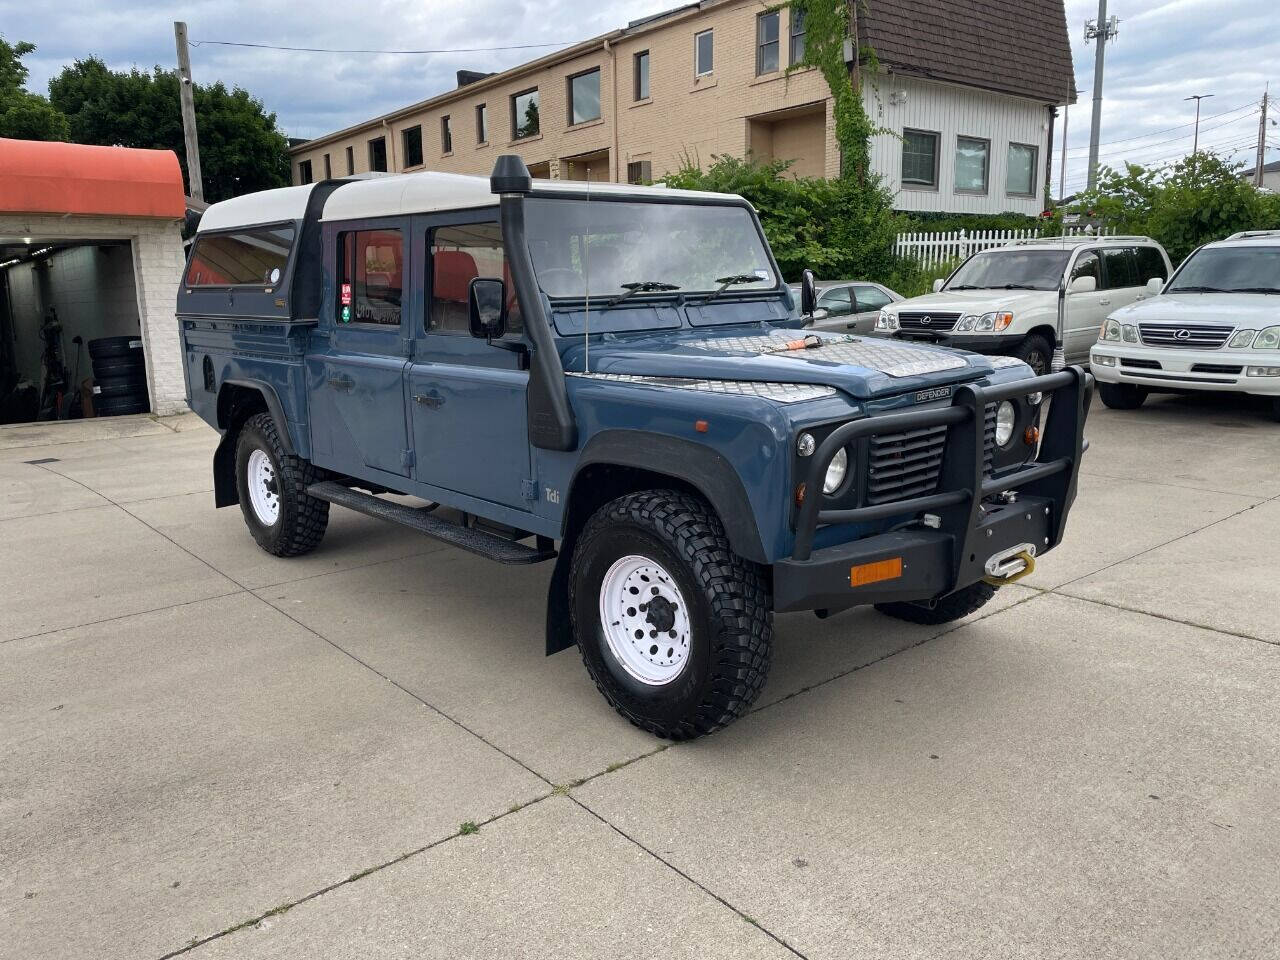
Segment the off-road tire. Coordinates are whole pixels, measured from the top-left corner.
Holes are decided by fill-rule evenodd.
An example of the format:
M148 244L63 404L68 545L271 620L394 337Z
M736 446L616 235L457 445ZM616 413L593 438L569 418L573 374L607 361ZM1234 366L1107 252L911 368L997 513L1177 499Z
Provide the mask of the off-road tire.
M1099 396L1105 406L1110 409L1123 410L1132 410L1141 407L1149 394L1148 389L1131 384L1113 384L1100 382L1096 384Z
M125 377L145 377L145 361L139 350L136 358L122 357L112 357L94 361L92 365L94 380L101 380Z
M100 359L136 357L142 359L143 351L141 344L141 334L129 336L121 336L93 339L88 342L88 350L90 358L95 361ZM130 346L137 343L139 346Z
M140 395L132 395L99 399L98 397L93 397L93 412L96 417L105 417L137 414L149 412L149 400L144 392Z
M685 741L714 731L742 716L759 696L769 672L772 654L772 602L763 568L733 553L720 520L703 500L671 489L632 493L602 506L588 521L574 547L569 584L569 606L572 631L588 671L603 696L627 721L660 737ZM603 578L614 561L630 554L639 554L660 563L676 581L690 614L690 654L681 672L665 685L649 686L629 676L609 647L600 618L599 605Z
M330 503L310 496L305 492L308 486L323 479L322 471L303 458L286 453L275 421L268 413L257 413L244 423L237 438L235 464L237 490L243 516L253 538L264 551L280 557L298 556L309 552L319 544L326 530ZM254 512L247 486L247 467L249 456L254 449L264 450L270 459L275 475L280 503L279 514L274 524L268 526L262 523Z
M147 395L147 386L145 378L136 376L106 378L95 380L93 395L96 401L100 398L124 397L141 398L145 399Z
M1038 376L1050 373L1052 368L1053 346L1045 337L1039 334L1032 334L1025 338L1010 354L1028 364L1032 368L1034 375Z
M998 588L980 581L934 602L913 603L903 602L876 604L875 609L885 615L908 622L925 625L942 625L964 618L985 606L994 596Z

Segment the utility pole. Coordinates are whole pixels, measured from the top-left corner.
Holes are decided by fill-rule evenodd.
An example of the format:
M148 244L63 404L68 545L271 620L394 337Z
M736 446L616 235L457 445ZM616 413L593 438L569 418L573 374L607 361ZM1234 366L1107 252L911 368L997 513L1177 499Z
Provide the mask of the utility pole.
M1265 157L1267 116L1269 103L1269 82L1264 91L1261 107L1261 112L1254 177L1254 185L1260 189L1264 184L1263 172Z
M1092 126L1090 140L1088 175L1088 188L1092 189L1096 184L1102 108L1105 49L1108 41L1114 39L1118 31L1118 19L1113 16L1109 20L1107 14L1107 0L1099 0L1098 20L1085 22L1085 41L1096 40L1095 66Z
M1192 156L1195 157L1198 153L1198 133L1200 121L1201 105L1202 100L1215 96L1211 94L1209 95L1194 95L1184 98L1184 101L1196 100L1196 117L1194 131Z
M192 82L187 34L187 25L183 22L174 22L179 74L180 100L183 124L190 197L196 201L204 202Z

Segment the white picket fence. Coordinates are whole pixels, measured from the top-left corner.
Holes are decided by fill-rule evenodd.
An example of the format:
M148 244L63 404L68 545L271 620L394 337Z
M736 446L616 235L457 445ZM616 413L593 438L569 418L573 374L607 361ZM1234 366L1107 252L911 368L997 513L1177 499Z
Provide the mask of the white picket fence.
M976 252L1005 245L1013 241L1038 238L1041 232L1036 228L1018 229L935 232L905 232L898 235L895 248L897 254L915 259L925 268L931 268L964 258ZM1064 236L1078 236L1087 234L1088 228L1073 227L1064 229Z

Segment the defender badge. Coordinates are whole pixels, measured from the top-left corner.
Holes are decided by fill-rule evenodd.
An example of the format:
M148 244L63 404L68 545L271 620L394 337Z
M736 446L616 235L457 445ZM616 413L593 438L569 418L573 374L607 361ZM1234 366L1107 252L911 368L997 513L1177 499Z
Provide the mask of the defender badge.
M947 398L951 396L953 389L949 384L948 386L938 387L920 391L915 394L915 403L921 403L928 402Z

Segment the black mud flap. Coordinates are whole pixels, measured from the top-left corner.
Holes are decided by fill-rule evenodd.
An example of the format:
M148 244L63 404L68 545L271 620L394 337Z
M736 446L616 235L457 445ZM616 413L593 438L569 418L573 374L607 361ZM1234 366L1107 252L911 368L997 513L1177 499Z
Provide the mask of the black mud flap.
M577 645L571 627L568 589L572 556L577 535L572 540L566 539L562 544L549 585L546 608L545 654L549 656Z
M215 502L215 508L233 506L240 503L235 475L235 454L238 432L228 430L221 439L213 457L213 471Z

